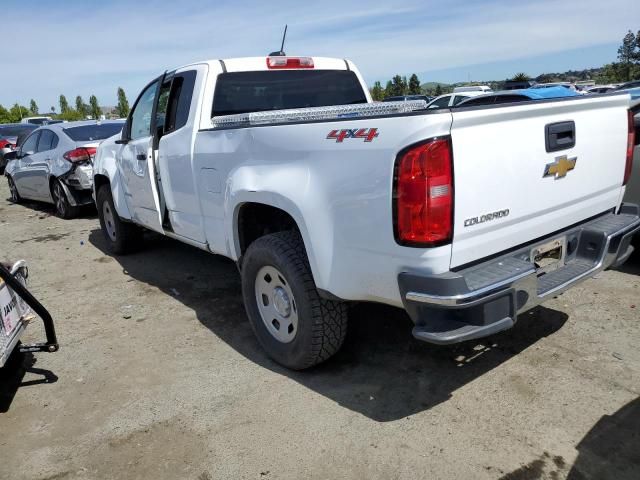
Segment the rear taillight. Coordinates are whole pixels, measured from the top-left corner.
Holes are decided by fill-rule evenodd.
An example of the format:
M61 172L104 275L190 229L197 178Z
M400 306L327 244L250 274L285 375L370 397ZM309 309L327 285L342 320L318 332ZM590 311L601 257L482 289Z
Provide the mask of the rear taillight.
M266 61L268 69L310 69L314 68L314 63L312 58L308 57L294 57L276 56L271 57L267 57Z
M0 148L12 148L13 146L13 144L9 141L5 139L0 139Z
M453 174L451 144L449 139L439 138L409 148L400 153L396 164L395 209L396 238L399 243L414 246L437 246L451 241L453 230Z
M627 184L630 178L633 164L633 160L635 139L635 135L634 114L630 109L628 112L628 139L626 155L626 163L624 177L623 182L623 186Z
M92 160L96 152L96 147L80 147L73 150L67 152L63 154L63 158L73 163L78 163Z

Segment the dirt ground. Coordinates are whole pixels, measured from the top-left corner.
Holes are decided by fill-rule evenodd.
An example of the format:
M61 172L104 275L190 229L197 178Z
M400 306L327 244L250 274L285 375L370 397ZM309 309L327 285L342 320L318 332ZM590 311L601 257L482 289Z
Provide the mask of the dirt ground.
M334 359L308 372L291 372L271 362L257 344L244 313L237 270L232 262L165 238L149 238L144 252L118 258L107 255L95 212L73 221L59 220L44 204L11 205L5 180L0 178L0 257L29 261L31 290L55 317L61 348L56 354L19 355L0 375L0 478L5 479L294 479L308 478L401 479L640 479L640 262L637 257L620 271L609 271L520 318L515 329L485 340L446 348L419 343L410 336L411 322L403 312L371 304L352 308L347 344ZM41 327L32 324L26 340L41 340Z

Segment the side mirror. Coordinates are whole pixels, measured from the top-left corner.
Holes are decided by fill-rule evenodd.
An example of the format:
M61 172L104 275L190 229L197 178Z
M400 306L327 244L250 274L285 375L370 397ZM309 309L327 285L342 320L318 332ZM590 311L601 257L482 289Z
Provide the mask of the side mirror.
M127 134L128 130L127 125L126 123L122 130L120 139L115 141L116 144L120 145L124 144L128 144L130 140L131 139L127 137L128 133Z
M8 152L4 155L4 157L5 161L9 161L18 158L18 151L16 150Z

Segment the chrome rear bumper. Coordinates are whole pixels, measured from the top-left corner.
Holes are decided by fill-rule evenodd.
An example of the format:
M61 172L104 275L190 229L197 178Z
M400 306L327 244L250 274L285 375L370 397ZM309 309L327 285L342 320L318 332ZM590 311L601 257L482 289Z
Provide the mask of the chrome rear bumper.
M462 270L441 275L428 276L402 272L399 276L399 285L405 307L416 325L412 333L418 339L437 344L448 344L483 337L511 327L515 324L518 315L563 292L580 282L595 275L601 271L624 263L632 253L631 238L640 228L640 208L636 205L624 204L618 214L610 213L546 237L516 250ZM559 236L566 237L566 258L563 266L549 273L540 274L530 259L530 253L533 248Z

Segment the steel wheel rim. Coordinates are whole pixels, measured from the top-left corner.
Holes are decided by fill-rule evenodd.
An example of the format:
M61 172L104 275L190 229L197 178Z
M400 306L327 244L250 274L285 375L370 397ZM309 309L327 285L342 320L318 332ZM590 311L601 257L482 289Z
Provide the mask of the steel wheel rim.
M54 200L56 208L61 215L64 215L66 212L66 205L65 201L64 192L61 187L59 183L55 183L54 188Z
M114 216L109 204L107 201L105 201L102 208L103 218L105 229L110 239L115 242L117 240Z
M15 184L11 178L8 179L8 180L10 191L12 201L17 202L18 200L18 195L17 188Z
M296 302L288 281L281 272L272 266L264 266L258 271L255 281L255 293L258 310L262 320L268 332L277 340L283 343L289 343L295 338L298 328L298 311Z

